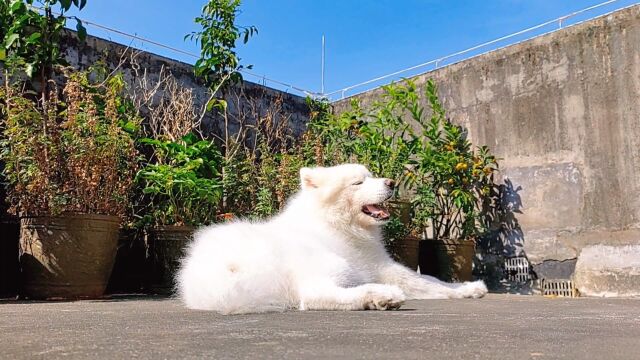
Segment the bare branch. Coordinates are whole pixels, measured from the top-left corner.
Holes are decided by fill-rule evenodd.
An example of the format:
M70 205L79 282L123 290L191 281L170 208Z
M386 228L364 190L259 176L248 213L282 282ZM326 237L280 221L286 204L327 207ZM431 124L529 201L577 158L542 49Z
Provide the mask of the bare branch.
M148 121L146 129L148 136L175 141L193 131L199 131L201 119L195 120L196 116L193 89L182 86L169 70L162 66L157 76L152 77L147 71L145 67L142 71L137 59L137 54L133 54L129 59L134 77L134 83L132 87L132 96L135 106Z

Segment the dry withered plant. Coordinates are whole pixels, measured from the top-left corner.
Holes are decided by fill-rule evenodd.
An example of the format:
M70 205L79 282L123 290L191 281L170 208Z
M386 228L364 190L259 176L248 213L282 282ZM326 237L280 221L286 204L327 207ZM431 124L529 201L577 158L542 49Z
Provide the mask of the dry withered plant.
M134 80L130 92L134 106L146 120L144 125L145 135L151 138L165 140L176 141L193 132L199 133L202 117L197 117L193 89L181 85L173 74L163 65L157 74L151 74L146 67L141 66L137 58L140 52L132 52L128 60Z
M40 215L56 215L64 213L85 213L124 216L127 209L138 157L132 136L139 128L139 119L131 103L122 95L125 84L121 76L117 74L105 79L99 76L105 72L94 69L89 71L67 73L64 89L60 93L53 82L45 104L30 92L7 84L0 95L2 99L2 125L3 135L0 144L0 159L5 162L4 174L8 184L8 200L11 213L31 216ZM92 77L99 81L89 81Z

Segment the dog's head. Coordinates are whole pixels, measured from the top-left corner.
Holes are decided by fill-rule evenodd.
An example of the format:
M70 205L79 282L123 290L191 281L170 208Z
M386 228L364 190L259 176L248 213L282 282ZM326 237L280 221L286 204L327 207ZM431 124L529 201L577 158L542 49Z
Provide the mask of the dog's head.
M362 226L367 226L384 224L390 217L388 210L383 207L382 203L393 195L395 185L392 180L383 178L374 178L365 166L354 164L345 164L331 167L301 168L300 173L302 191L310 195L321 209L331 212L330 217L337 219L344 219L350 223Z

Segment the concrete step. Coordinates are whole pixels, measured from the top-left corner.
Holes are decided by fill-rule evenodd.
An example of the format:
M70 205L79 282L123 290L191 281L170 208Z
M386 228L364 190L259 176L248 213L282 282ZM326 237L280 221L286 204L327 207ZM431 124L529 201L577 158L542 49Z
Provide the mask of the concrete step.
M573 278L576 287L582 296L613 297L623 297L640 296L640 245L616 246L595 245L586 247L582 250L578 258Z

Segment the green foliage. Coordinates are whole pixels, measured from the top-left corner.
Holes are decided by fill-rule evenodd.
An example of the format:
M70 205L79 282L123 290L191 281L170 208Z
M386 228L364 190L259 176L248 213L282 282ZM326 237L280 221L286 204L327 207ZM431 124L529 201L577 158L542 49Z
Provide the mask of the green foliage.
M273 215L284 207L289 197L299 189L299 168L313 164L313 160L309 158L310 154L306 136L296 140L292 135L286 118L277 108L265 116L259 117L252 136L255 142L255 147L249 146L244 146L241 151L230 159L229 165L225 167L225 179L226 211L233 212L236 216L260 219Z
M250 215L255 218L262 218L273 215L284 208L289 197L299 189L299 169L307 165L302 152L304 146L302 142L295 142L287 148L282 148L277 151L271 151L265 144L261 144L260 157L255 163L256 174L255 175L255 185L257 192L255 209Z
M411 231L410 227L405 223L397 216L392 216L387 224L386 223L383 229L383 236L387 244L392 244L394 241L399 240L409 235Z
M419 138L406 118L421 117L424 111L417 105L418 98L415 85L408 81L406 86L394 85L383 86L384 92L381 100L376 101L367 109L363 109L357 100L352 100L350 109L343 112L338 116L333 116L328 110L328 105L318 101L312 102L318 114L312 114L309 130L321 143L322 162L333 165L345 162L357 162L365 165L378 176L394 179L399 182L403 180L407 171L407 164L421 143Z
M437 96L437 87L431 79L427 84L425 96L432 110L430 120L419 121L422 128L422 142L411 162L412 168L410 182L417 191L413 201L418 225L423 228L428 225L427 219L430 218L434 236L438 238L476 238L484 230L481 225L482 207L492 192L494 185L494 173L498 168L497 159L491 154L486 146L474 147L467 138L466 132L462 127L452 123L446 117L444 109Z
M486 147L473 148L463 128L452 123L446 117L445 110L438 98L437 89L433 80L427 83L423 99L412 81L406 80L401 84L394 84L383 87L384 95L365 110L357 100L352 100L350 109L335 117L326 102L309 100L311 112L308 134L314 145L314 158L317 164L333 165L345 162L357 162L367 166L375 175L394 179L402 185L395 200L411 201L411 219L400 226L396 216L385 228L385 235L388 241L406 235L410 232L423 233L427 227L432 226L435 236L442 238L476 238L483 230L482 216L493 188L493 174L498 168L497 162ZM429 108L422 105L422 101L427 101Z
M238 41L241 37L246 44L250 37L257 33L257 29L253 26L239 26L235 24L236 18L239 13L240 0L209 0L202 9L202 14L195 19L196 23L201 26L201 30L188 35L184 38L194 40L200 45L200 57L194 65L195 75L203 80L210 90L210 96L200 118L204 116L205 112L214 111L224 117L224 129L219 137L222 147L223 160L222 167L222 187L223 193L222 210L236 214L247 214L252 206L252 199L256 194L248 191L248 187L252 179L246 175L254 172L253 164L255 157L252 151L245 147L246 126L240 125L236 132L230 130L228 105L219 92L227 89L228 85L241 81L242 77L238 71L245 67L240 64L240 60L235 50ZM264 190L262 198L266 199L265 194Z
M222 161L222 157L215 144L209 141L199 139L195 134L189 134L177 141L169 141L147 138L141 139L141 143L152 148L154 156L137 174L136 180L147 198L144 202L148 208L142 211L146 214L143 222L155 225L202 225L214 222L222 195L222 187L220 170Z
M412 119L421 116L423 111L419 107L416 89L414 83L408 82L405 86L391 85L383 86L384 94L382 99L374 103L364 119L357 123L361 124L358 130L360 140L355 142L354 151L359 162L367 164L373 172L380 176L393 179L399 182L404 178L406 171L406 165L420 144L420 140L416 135L406 118L409 113Z
M313 144L313 155L316 165L325 166L330 166L350 161L352 156L352 150L350 145L355 137L352 119L357 120L356 109L349 114L338 117L334 116L330 103L324 99L313 99L308 96L307 103L310 109L310 117L307 127L306 137L308 142ZM354 107L358 105L356 102L351 102Z
M268 188L264 187L258 189L256 205L252 214L253 217L258 218L264 218L269 216L273 214L277 211L277 207L275 203L275 199L273 197L273 193Z
M201 56L194 65L196 76L201 78L216 92L227 80L238 81L242 79L241 75L236 71L243 67L235 50L236 42L241 38L246 44L250 37L258 32L255 26L239 26L234 23L239 12L240 0L210 0L202 9L202 14L194 20L203 28L199 31L188 35L184 38L194 40L200 45ZM207 104L210 111L214 106L223 107L227 105L218 101Z
M327 102L309 100L312 112L309 128L310 138L314 139L316 144L315 158L319 164L334 165L346 162L356 162L366 166L378 176L394 179L398 183L406 183L405 179L408 173L408 165L421 143L419 137L406 119L413 119L423 117L424 110L417 105L418 97L414 83L408 82L405 86L393 84L383 87L384 93L381 99L375 102L367 109L363 109L359 102L355 99L351 101L351 108L337 116L333 115ZM399 214L394 213L392 219L384 228L385 239L389 243L396 239L406 236L412 230L407 223L402 223L398 218ZM401 187L394 200L409 197L406 193L413 189Z
M34 93L11 87L0 94L3 100L2 111L2 138L0 142L0 160L6 163L3 173L8 183L8 200L13 214L38 215L55 215L66 212L104 214L124 216L126 212L136 166L137 154L132 137L137 131L140 122L130 102L122 96L124 83L120 75L105 79L100 77L98 72L76 72L68 75L61 99L56 91L50 92L45 103L34 101ZM97 79L93 83L90 78Z
M54 66L64 64L64 60L60 51L61 47L61 35L68 19L63 15L73 7L82 10L86 4L86 0L2 0L0 4L0 38L2 42L0 60L5 63L5 67L11 71L22 70L30 77L38 76L41 83L46 83L50 78ZM86 30L79 19L75 18L79 38L83 41L86 36ZM54 16L54 6L60 15ZM40 11L33 6L37 6L43 10Z
M223 212L231 213L235 216L246 216L251 213L252 209L255 205L253 189L253 184L255 184L255 171L256 169L253 158L249 151L244 148L235 155L223 160L223 174L222 179L224 199Z
M222 199L217 210L219 218L243 217L257 220L273 215L284 207L290 195L299 189L299 171L301 167L314 164L313 147L306 134L301 137L294 136L289 119L290 114L285 110L282 97L273 97L268 94L253 94L249 97L242 93L234 93L228 97L237 102L232 105L237 112L233 116L235 122L238 126L232 135L225 137L216 137L221 150L226 150L221 161L220 181L222 188ZM263 102L265 98L269 99L268 103ZM236 91L243 89L232 89Z

